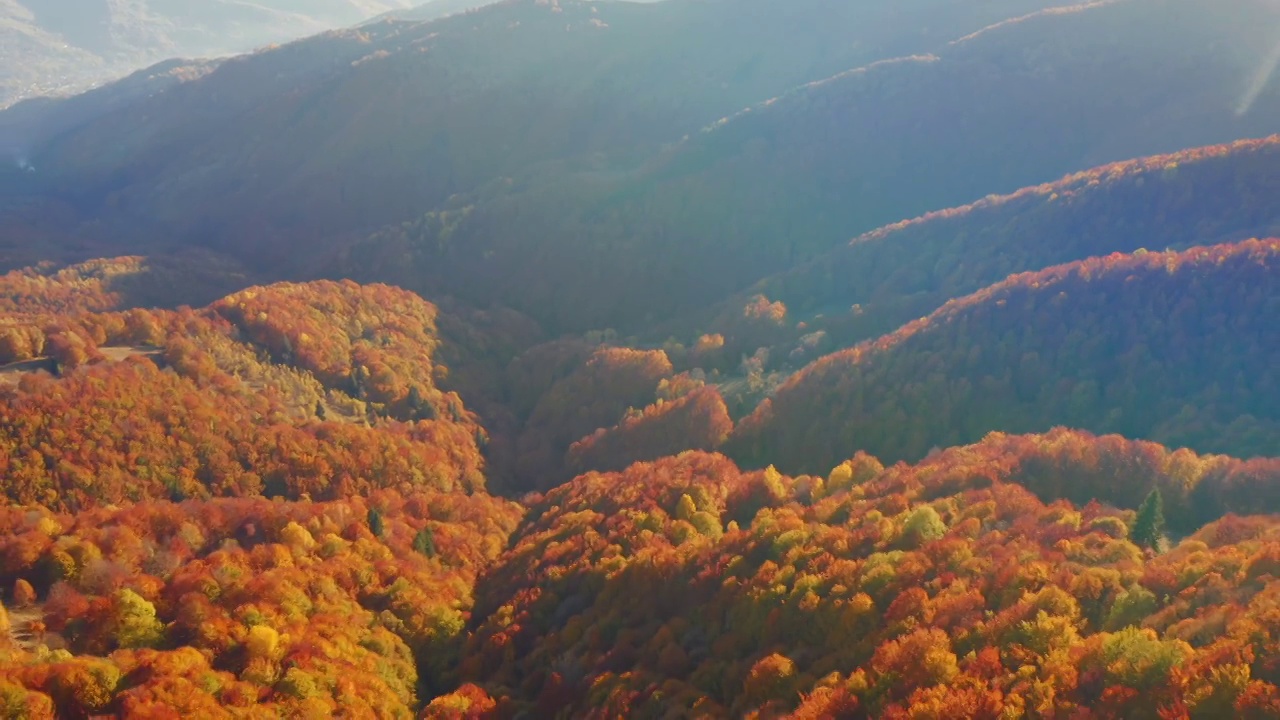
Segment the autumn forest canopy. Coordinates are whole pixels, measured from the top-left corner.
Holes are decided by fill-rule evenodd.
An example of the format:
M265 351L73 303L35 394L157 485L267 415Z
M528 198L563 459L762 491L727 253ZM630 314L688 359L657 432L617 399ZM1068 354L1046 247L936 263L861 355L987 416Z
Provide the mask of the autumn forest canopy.
M27 65L0 80L11 97L62 87L183 48L235 47L308 17L320 28L394 10L361 25L226 58L173 60L78 95L27 100L0 111L0 718L580 718L1260 718L1280 718L1280 84L1280 7L1267 0L865 0L546 0L290 3L218 10L151 0L72 18L65 8L0 7L0 31Z

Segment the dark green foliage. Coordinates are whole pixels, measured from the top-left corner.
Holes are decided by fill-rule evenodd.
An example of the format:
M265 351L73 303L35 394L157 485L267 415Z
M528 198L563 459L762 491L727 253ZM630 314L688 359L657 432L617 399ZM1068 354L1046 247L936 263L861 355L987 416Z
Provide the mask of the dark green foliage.
M438 417L438 413L434 407L425 400L417 385L410 388L407 398L407 403L409 412L412 418L416 420L433 420Z
M435 558L437 553L435 545L433 532L429 526L424 526L415 536L413 542L413 549L417 552L429 558Z
M367 519L369 530L376 537L382 538L384 531L384 522L381 510L375 507L371 507L368 512Z
M1143 547L1153 549L1157 548L1164 535L1165 522L1163 512L1163 501L1160 491L1157 487L1150 492L1139 508L1130 535L1132 541Z

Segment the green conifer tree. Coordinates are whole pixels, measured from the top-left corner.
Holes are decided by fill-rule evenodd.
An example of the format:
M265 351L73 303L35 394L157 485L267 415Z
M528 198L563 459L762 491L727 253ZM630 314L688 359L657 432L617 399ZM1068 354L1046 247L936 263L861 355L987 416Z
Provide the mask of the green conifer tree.
M418 532L413 541L413 546L415 550L429 558L434 558L437 553L434 542L434 536L429 526L423 528Z
M1155 549L1163 537L1164 531L1163 503L1161 494L1158 488L1152 490L1144 500L1139 509L1130 536L1133 542L1143 547Z

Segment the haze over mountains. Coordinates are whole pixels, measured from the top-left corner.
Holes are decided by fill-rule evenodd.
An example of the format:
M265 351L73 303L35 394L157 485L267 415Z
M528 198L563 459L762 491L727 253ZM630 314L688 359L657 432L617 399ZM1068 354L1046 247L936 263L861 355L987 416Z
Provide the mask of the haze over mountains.
M62 94L119 77L165 59L223 56L351 25L394 11L413 10L413 18L426 19L484 4L481 0L469 4L440 0L423 4L408 0L256 0L247 3L228 0L145 0L141 2L119 2L115 0L2 0L0 10L0 107L37 95Z
M427 292L443 290L483 305L494 301L529 313L558 330L639 325L698 307L881 224L1041 182L1105 162L1277 132L1277 88L1268 84L1243 115L1236 111L1258 66L1265 64L1280 16L1272 2L1237 0L1238 12L1222 13L1200 0L1132 0L1035 15L1037 2L928 3L880 17L873 6L793 3L776 22L790 28L773 41L759 18L773 4L661 3L537 3L529 0L423 25L377 25L364 33L333 36L245 58L68 130L50 144L38 134L58 118L38 117L33 138L11 130L10 141L39 172L18 181L23 190L65 203L78 240L112 243L195 243L296 274L386 279ZM558 272L575 258L594 272L562 283ZM651 53L656 42L687 49L682 53ZM1006 16L1033 15L977 33ZM679 289L650 297L654 283Z
M321 25L360 24L229 59L168 61L74 97L24 102L0 112L0 637L0 717L518 717L973 718L1280 718L1280 78L1280 6L1271 0L1105 0L1062 6L1051 0L506 0L490 5L440 0L416 9L398 3L228 4L198 19L195 5L108 4L105 22L83 8L63 33L83 69L161 47L281 29L292 12ZM49 17L10 2L27 35L51 47Z

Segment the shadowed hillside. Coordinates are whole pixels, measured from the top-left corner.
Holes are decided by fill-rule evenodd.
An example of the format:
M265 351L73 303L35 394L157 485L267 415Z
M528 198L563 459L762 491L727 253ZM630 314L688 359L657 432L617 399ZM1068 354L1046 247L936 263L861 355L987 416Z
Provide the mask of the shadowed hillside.
M878 59L941 47L951 37L1046 5L1048 0L914 1L887 6L826 0L653 3L514 0L430 23L383 22L226 62L208 75L129 104L59 137L19 148L39 171L19 184L23 191L72 199L83 220L104 220L84 232L128 243L178 237L235 252L270 267L311 269L327 243L418 217L455 195L503 177L521 177L534 164L581 159L569 167L600 167L604 179L634 167L650 152L730 113L807 81ZM275 238L268 246L255 240L266 233Z
M496 302L529 310L550 327L565 329L608 326L628 330L704 307L765 277L817 257L863 232L925 212L1047 181L1102 163L1280 131L1280 92L1268 85L1245 114L1237 114L1240 97L1273 46L1280 10L1260 0L1235 0L1229 14L1202 0L1133 0L1034 17L1001 26L925 55L881 62L806 85L700 131L639 171L621 176L584 164L496 182L474 196L458 198L406 225L398 224L349 249L330 270L420 288L446 288L474 302Z
M1008 195L991 196L969 205L930 212L920 217L879 228L790 271L766 279L745 292L664 328L682 335L717 331L732 339L743 334L734 324L752 296L762 295L785 306L793 320L806 322L804 330L769 339L779 350L790 350L804 333L824 332L824 343L839 348L889 332L940 307L945 301L967 295L1013 274L1117 252L1172 249L1265 236L1280 232L1280 210L1271 200L1280 193L1280 135L1106 165Z

